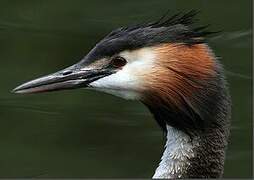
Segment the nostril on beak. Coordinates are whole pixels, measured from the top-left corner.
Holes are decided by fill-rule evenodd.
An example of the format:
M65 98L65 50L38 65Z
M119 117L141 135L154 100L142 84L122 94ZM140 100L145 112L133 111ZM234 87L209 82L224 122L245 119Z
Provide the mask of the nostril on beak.
M63 76L71 74L73 72L69 70L62 72L62 75L65 75Z

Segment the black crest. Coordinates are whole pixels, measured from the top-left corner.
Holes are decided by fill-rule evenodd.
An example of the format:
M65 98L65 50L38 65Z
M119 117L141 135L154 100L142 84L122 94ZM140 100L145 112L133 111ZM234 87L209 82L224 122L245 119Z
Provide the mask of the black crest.
M120 52L124 50L132 50L144 47L152 46L163 43L180 43L188 45L203 43L205 42L205 37L215 32L208 31L206 30L208 26L202 26L194 27L195 18L198 12L193 10L186 13L179 13L172 16L165 15L158 20L154 22L144 23L126 27L122 27L117 29L113 31L109 34L97 44L95 48L90 52L88 56L90 60L95 60L99 59L103 57L111 56Z
M184 43L189 44L203 43L204 41L196 38L201 38L204 40L204 37L211 34L216 33L216 32L207 31L208 25L203 26L193 27L194 24L197 19L195 19L199 12L195 10L192 10L186 13L178 13L171 16L170 17L167 13L158 20L153 22L146 23L134 25L135 26L123 27L119 28L113 31L107 36L108 38L113 37L119 37L124 34L130 32L140 29L152 29L156 32L161 32L158 30L162 29L166 29L166 27L168 31L172 31L173 35L177 35L173 38L171 39L167 39L173 42L180 42Z

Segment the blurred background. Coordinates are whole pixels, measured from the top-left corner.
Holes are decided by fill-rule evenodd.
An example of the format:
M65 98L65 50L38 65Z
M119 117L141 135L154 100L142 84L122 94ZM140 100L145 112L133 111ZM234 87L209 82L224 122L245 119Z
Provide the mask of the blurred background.
M211 38L209 43L225 67L233 102L231 136L226 158L224 177L250 178L252 174L252 122L251 118L252 102L252 79L251 40L252 36L251 21L251 0L240 1L202 0L191 1L177 0L130 0L126 1L112 0L103 1L95 0L90 1L78 0L69 1L65 0L7 0L0 0L0 135L0 177L92 177L97 178L104 177L111 178L118 177L129 178L133 177L148 178L152 176L159 162L164 144L161 131L147 109L140 102L127 101L102 93L85 90L66 91L53 93L30 95L17 95L10 93L11 89L23 82L64 68L80 60L99 40L116 27L157 19L168 10L173 14L180 11L195 9L202 11L199 16L200 24L212 24L211 30L224 30L221 34Z

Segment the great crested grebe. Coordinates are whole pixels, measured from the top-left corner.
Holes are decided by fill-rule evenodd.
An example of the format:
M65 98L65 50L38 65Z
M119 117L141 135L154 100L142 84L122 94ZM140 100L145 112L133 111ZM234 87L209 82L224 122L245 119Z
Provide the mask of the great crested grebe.
M166 16L155 22L120 28L113 31L103 39L78 63L63 70L31 81L21 85L14 89L14 93L31 93L80 88L90 88L106 92L127 99L140 101L146 105L166 135L166 146L159 165L154 174L153 178L209 178L222 176L225 157L225 151L227 144L229 133L231 103L222 67L209 47L205 42L205 36L211 33L205 30L206 26L198 27L193 27L193 22L196 12L192 11L184 14L178 14L168 18Z

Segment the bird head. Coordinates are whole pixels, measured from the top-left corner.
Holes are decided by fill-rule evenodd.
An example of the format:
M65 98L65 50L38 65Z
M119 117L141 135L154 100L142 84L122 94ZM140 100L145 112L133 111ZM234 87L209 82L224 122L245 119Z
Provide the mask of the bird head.
M193 10L185 14L178 14L169 18L164 17L155 22L120 28L113 31L104 38L79 62L74 65L57 72L28 82L21 85L14 89L14 93L32 93L53 91L66 89L85 88L93 89L113 94L128 99L140 100L153 110L157 107L170 107L172 112L185 112L186 116L192 116L195 114L202 116L196 104L204 103L205 99L199 98L200 92L214 93L206 90L214 84L207 83L216 76L215 60L214 56L209 48L205 43L204 37L211 32L204 31L206 27L192 27L193 17L197 14Z

